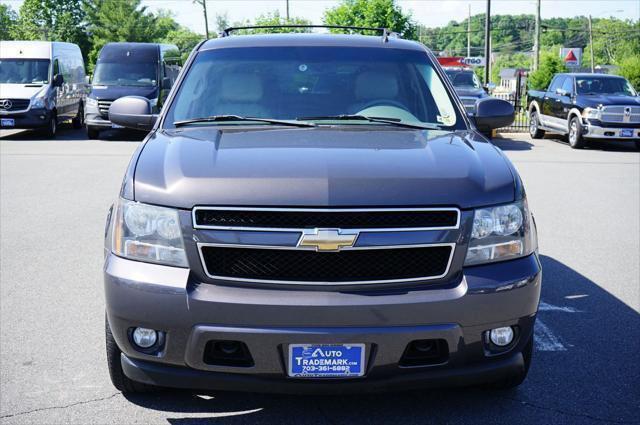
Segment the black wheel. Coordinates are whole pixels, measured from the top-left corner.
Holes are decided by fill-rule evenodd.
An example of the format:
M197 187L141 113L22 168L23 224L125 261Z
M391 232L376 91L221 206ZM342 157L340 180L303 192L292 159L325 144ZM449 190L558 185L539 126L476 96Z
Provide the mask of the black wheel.
M88 139L97 139L99 138L99 134L100 132L98 128L90 126L87 126L87 133Z
M74 129L81 129L84 125L84 112L83 105L84 104L80 103L77 114L72 120L72 125Z
M529 131L531 138L536 139L541 139L545 136L545 131L539 128L539 122L538 113L533 109L530 114L530 120Z
M43 130L42 134L43 134L45 138L47 138L51 139L55 138L57 131L57 116L53 112L48 123L47 127Z
M534 340L533 332L522 352L524 359L524 368L516 374L507 377L501 380L489 384L489 388L497 390L504 390L514 388L520 385L526 379L531 364L533 352Z
M569 133L567 137L570 145L573 149L581 149L586 146L586 142L583 137L583 130L582 125L578 117L575 116L570 119L569 124Z
M128 378L123 372L121 362L121 351L113 337L108 321L105 314L106 349L108 369L111 380L115 388L125 393L139 393L157 391L157 387L152 386L134 381Z

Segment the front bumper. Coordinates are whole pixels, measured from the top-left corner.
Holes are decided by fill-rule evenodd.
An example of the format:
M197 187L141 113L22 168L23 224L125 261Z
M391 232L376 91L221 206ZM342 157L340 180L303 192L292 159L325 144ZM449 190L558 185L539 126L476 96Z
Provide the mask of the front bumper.
M497 380L524 368L521 352L531 336L540 294L541 270L536 254L518 260L466 268L455 285L444 288L396 289L385 292L360 290L352 292L269 289L198 283L189 270L130 261L109 254L105 266L105 284L108 319L115 339L123 353L122 362L124 373L133 380L163 386L183 388L272 391L278 392L376 390L418 386L467 384ZM287 377L287 345L293 343L356 343L365 343L366 372L364 377L326 381ZM204 362L204 347L209 340L232 340L246 343L255 364L250 367L212 365ZM408 343L418 339L445 339L450 353L445 364L405 367L398 364ZM158 353L146 354L135 349L129 338L129 329L137 326L148 327L166 332L165 345ZM502 326L518 326L519 335L508 351L497 353L488 351L484 338L486 330Z
M44 109L28 109L28 111L16 113L6 113L0 114L0 119L13 119L15 124L14 126L2 126L1 129L30 129L47 127L51 116L51 111Z
M587 122L584 128L584 138L591 139L604 139L634 141L640 140L640 125L633 127L607 127ZM630 130L633 135L631 137L627 136L622 136L623 132L629 132Z
M103 118L99 112L91 112L89 108L85 114L85 122L87 126L105 128L112 128L112 123L107 119Z

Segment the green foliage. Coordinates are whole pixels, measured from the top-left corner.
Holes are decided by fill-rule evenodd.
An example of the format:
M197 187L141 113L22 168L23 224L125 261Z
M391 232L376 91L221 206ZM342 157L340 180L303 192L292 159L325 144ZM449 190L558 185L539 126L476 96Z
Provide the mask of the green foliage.
M640 91L640 55L636 55L634 56L630 56L624 59L619 62L619 69L618 73L629 81L637 91Z
M500 78L499 74L502 69L509 68L518 68L531 69L531 58L527 55L523 53L515 53L513 54L506 54L500 55L492 65L491 70L491 81L496 84L500 84Z
M417 26L414 22L411 15L403 12L394 0L343 0L341 4L334 8L326 10L323 19L326 25L352 26L369 27L381 27L388 28L395 32L401 34L404 38L413 40L417 39ZM340 32L339 29L334 32Z
M633 56L640 56L640 21L633 22L629 20L609 19L593 19L593 26L594 38L593 42L595 65L604 64L614 64L627 58ZM586 45L583 58L583 66L588 66L590 62L590 45Z
M167 33L162 42L176 45L181 53L181 56L184 63L195 46L204 39L204 36L196 33L183 26L179 26L177 29L171 30Z
M4 4L0 4L0 40L9 40L13 39L13 34L15 30L15 25L18 18L16 13L12 10L10 6Z
M84 51L88 46L88 37L84 28L85 15L82 5L82 0L25 0L19 10L19 17L13 29L13 38L27 40L46 40L65 41L78 44Z
M553 49L549 51L543 52L540 57L540 65L538 70L530 74L528 79L529 87L535 90L543 90L548 87L553 77L556 73L566 72L567 70L562 60L557 53L557 49Z
M290 25L312 25L311 21L297 17L290 17L289 21L285 17L281 17L279 11L276 11L258 16L253 22L249 21L239 22L234 23L232 27L249 26L267 26ZM265 29L243 30L234 31L233 33L238 35L247 34L272 33L304 33L311 32L311 29L307 28L263 28Z

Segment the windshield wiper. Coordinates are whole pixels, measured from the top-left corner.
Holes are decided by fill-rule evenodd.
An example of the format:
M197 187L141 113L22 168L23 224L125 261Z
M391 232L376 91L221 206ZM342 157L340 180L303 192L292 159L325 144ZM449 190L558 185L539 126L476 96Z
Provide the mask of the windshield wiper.
M177 121L172 123L177 127L195 123L211 122L236 121L251 121L279 125L299 127L316 127L316 124L307 122L272 119L252 117L247 117L236 115L215 115L213 116L197 118L187 120Z
M395 118L379 117L375 117L360 115L354 115L345 114L341 115L306 117L300 117L296 120L309 120L307 121L322 120L357 121L366 121L375 123L379 123L401 127L417 129L440 129L440 126L429 124L412 124L403 122L399 119Z

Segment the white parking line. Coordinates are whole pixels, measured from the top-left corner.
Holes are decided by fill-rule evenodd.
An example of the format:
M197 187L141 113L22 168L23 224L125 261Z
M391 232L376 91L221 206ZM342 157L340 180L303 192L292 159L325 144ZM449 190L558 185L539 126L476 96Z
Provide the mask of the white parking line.
M567 349L557 336L551 331L549 327L540 320L540 318L537 318L535 323L534 330L534 334L536 349L538 351L566 351Z
M542 301L540 301L538 311L558 311L570 313L578 313L582 311L576 309L572 307L566 307L558 306L546 303Z

